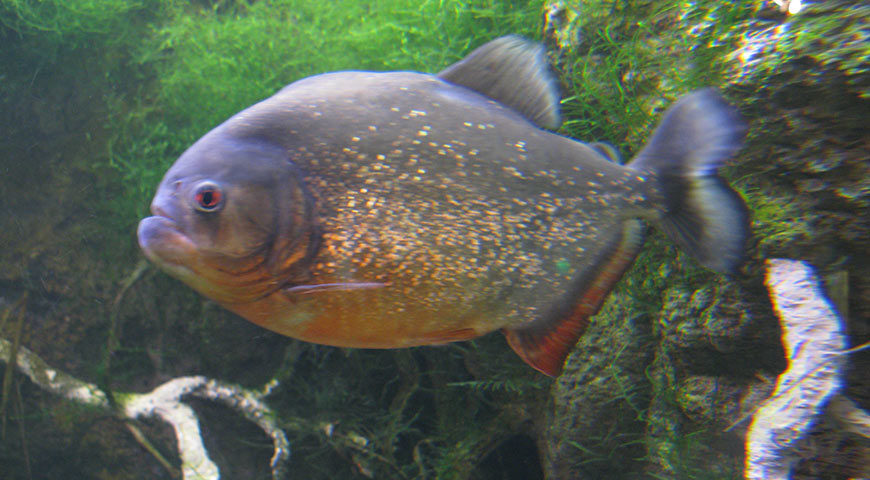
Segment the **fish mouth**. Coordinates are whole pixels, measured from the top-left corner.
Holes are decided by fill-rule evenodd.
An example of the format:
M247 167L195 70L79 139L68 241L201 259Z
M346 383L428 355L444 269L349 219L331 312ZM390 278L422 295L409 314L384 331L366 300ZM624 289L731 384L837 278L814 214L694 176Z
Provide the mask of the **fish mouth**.
M191 239L182 233L177 223L166 215L158 208L152 207L152 211L155 215L141 219L137 231L138 242L144 254L149 260L173 273L180 275L192 273L188 266L198 250Z

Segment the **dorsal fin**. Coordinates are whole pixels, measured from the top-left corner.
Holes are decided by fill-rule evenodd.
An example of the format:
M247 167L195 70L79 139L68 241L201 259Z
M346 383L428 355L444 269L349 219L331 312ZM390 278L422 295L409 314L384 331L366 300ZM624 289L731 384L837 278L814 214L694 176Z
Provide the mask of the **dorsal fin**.
M615 147L610 144L606 142L594 142L587 144L592 148L603 155L609 160L614 163L621 164L623 163L620 155L618 151Z
M538 126L553 129L558 128L561 122L559 111L559 96L557 84L549 70L543 46L515 35L510 35L495 39L479 47L463 59L440 72L437 76L446 81L469 88L493 99L517 111Z

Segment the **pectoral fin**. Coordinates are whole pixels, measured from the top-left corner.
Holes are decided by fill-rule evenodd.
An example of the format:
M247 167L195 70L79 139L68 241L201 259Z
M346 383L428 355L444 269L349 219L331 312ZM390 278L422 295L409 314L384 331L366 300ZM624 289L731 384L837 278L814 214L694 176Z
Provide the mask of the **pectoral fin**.
M297 285L284 288L283 291L285 294L294 295L311 294L325 292L356 290L367 289L375 289L385 287L389 285L388 283L378 282L364 282L352 283L333 283L306 285Z

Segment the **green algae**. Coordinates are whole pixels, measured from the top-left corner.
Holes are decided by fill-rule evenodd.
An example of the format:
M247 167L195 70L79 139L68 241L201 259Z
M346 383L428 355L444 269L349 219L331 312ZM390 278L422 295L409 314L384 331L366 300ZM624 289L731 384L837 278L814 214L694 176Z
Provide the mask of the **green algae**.
M67 47L76 47L84 45L88 40L98 39L103 45L110 47L130 41L129 35L135 33L135 29L130 28L136 17L158 8L161 4L155 0L80 0L70 1L52 0L38 1L16 0L3 0L0 4L0 22L5 28L14 32L21 37L41 40L43 45L63 43Z

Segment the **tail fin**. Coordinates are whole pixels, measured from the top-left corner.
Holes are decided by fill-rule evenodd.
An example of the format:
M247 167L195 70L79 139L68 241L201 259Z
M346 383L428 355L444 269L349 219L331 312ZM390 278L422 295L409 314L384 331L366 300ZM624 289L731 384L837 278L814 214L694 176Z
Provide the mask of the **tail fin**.
M747 209L741 197L717 175L718 168L741 147L744 128L735 111L712 88L694 92L682 98L668 110L648 143L628 166L637 170L654 172L661 183L665 205L665 212L658 225L670 239L708 268L722 272L732 271L742 263L746 240L749 235L749 218Z

